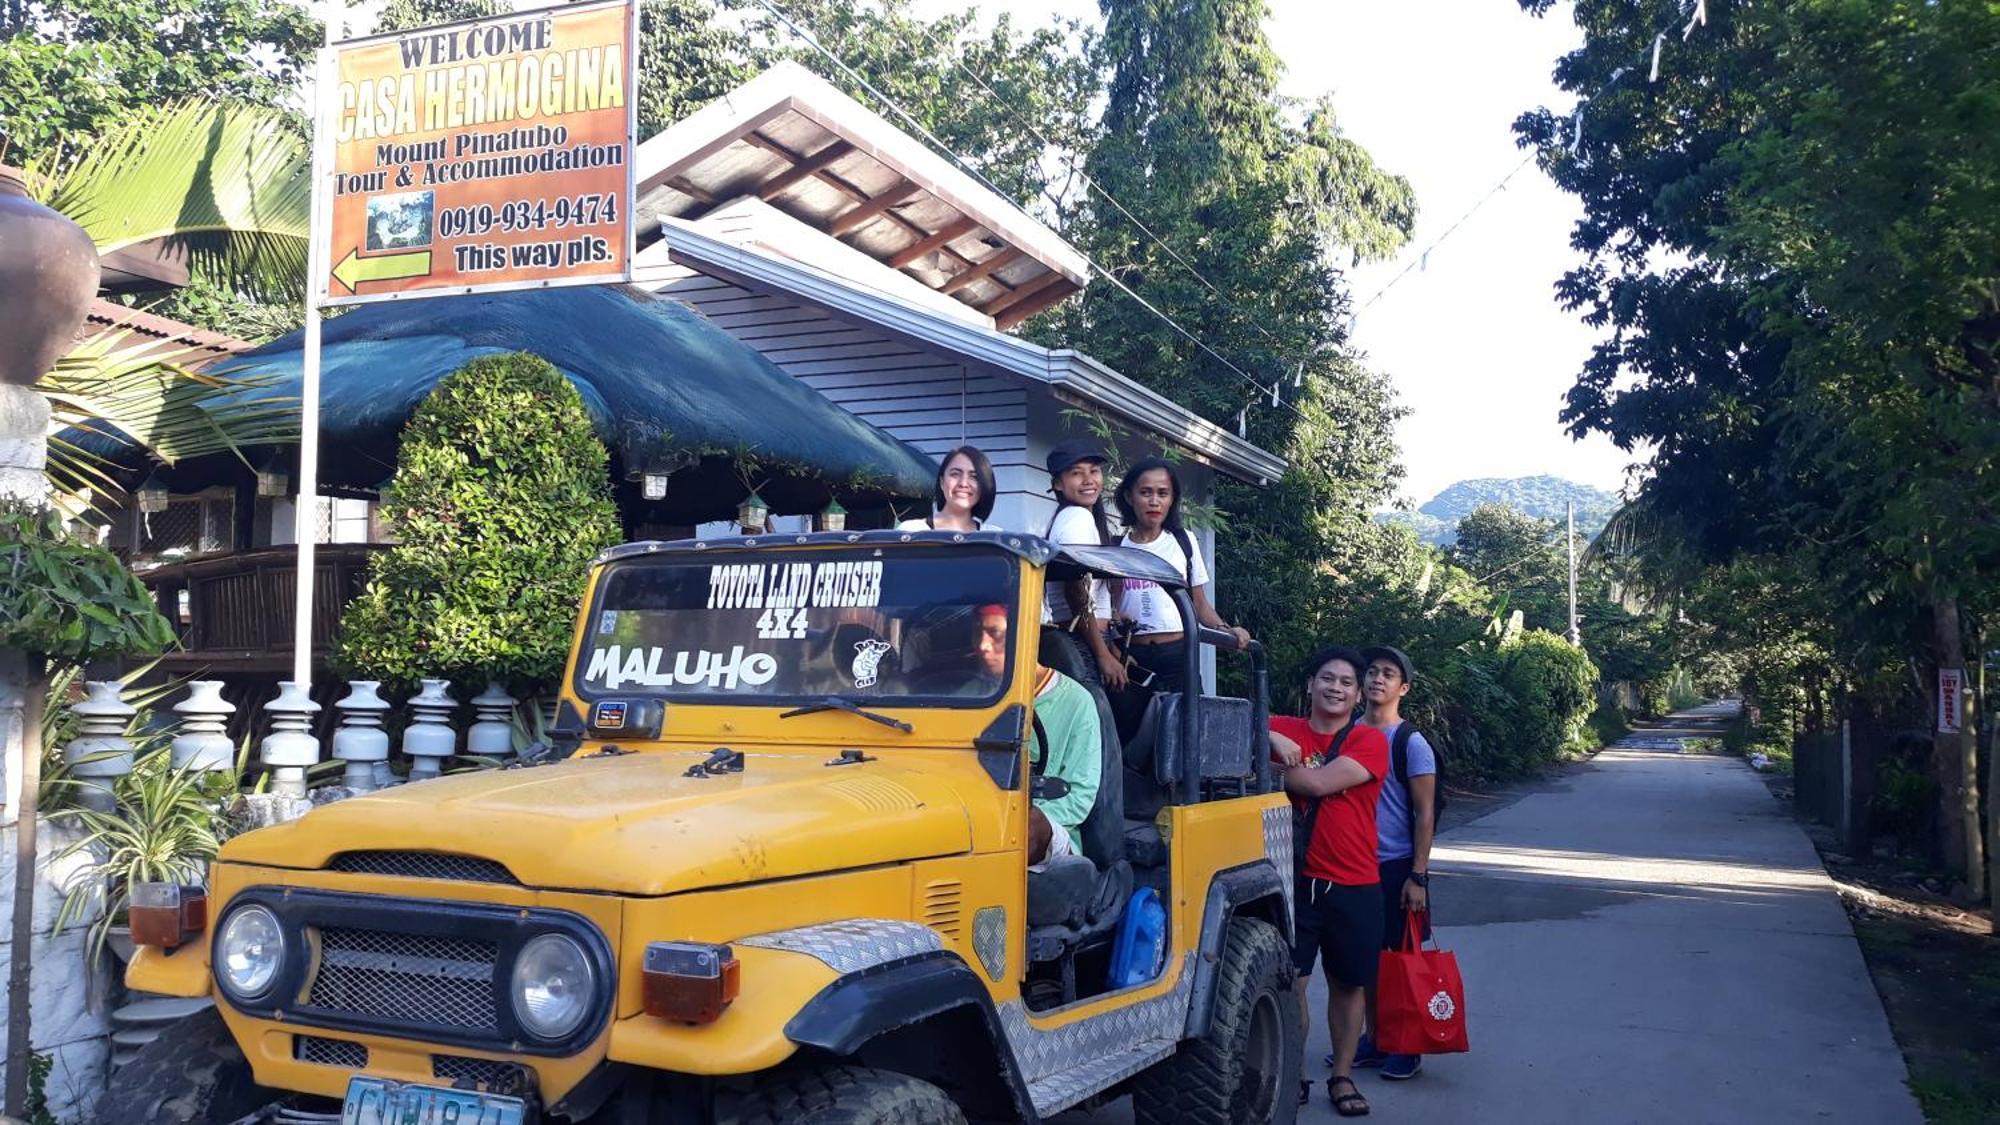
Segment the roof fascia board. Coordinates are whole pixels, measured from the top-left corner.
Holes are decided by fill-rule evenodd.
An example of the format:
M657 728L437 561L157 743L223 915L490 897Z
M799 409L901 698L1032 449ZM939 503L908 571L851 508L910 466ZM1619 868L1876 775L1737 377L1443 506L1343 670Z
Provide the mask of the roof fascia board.
M937 348L1058 388L1120 416L1126 421L1200 455L1231 475L1259 485L1278 478L1287 467L1283 459L1207 421L1166 397L1141 386L1086 355L1070 349L1050 351L1028 341L919 309L889 295L838 279L806 265L780 259L712 237L684 220L662 217L662 233L673 261L736 282L778 289L824 307L854 316L919 344Z

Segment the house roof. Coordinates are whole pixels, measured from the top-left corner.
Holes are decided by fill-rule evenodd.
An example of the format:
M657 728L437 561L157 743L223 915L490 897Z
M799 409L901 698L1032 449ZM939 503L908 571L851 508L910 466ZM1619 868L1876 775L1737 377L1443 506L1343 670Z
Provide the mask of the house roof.
M840 408L681 304L623 286L558 288L363 305L324 324L322 346L321 481L335 488L371 491L392 472L400 433L418 405L440 379L481 355L525 350L549 360L578 388L598 434L612 451L614 479L631 492L630 475L651 463L676 464L667 498L640 517L672 524L727 517L752 483L778 512L816 511L834 494L850 506L930 494L935 467L925 455ZM220 370L267 377L244 395L296 398L302 383L302 333L294 333L247 353ZM168 483L185 489L178 466Z
M250 342L201 329L195 326L122 305L100 297L93 300L87 311L84 325L77 337L81 340L123 332L131 345L154 344L158 346L157 358L187 367L201 368L256 347Z
M714 232L677 219L664 218L661 233L669 256L680 265L748 287L782 292L927 347L950 352L1047 385L1058 394L1103 411L1239 479L1262 485L1282 476L1286 461L1080 352L1069 349L1047 349L1019 337L936 311L798 260L720 238Z
M692 219L742 196L753 196L994 319L1004 329L1082 289L1088 281L1088 261L1045 224L796 63L783 62L643 142L636 153L637 217L644 234L658 217Z

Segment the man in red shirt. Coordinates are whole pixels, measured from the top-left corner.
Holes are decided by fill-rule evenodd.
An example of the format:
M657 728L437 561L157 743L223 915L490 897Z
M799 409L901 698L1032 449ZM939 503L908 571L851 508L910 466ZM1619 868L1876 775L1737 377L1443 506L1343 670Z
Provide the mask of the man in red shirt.
M1379 730L1356 721L1365 662L1354 649L1333 646L1314 655L1307 664L1308 716L1271 719L1273 753L1284 766L1285 787L1312 823L1309 838L1293 842L1305 852L1294 899L1296 940L1295 951L1302 1023L1310 1024L1304 997L1315 960L1322 960L1329 987L1328 1024L1335 1065L1327 1086L1337 1112L1346 1117L1367 1114L1370 1108L1352 1080L1352 1063L1364 1022L1366 989L1374 984L1382 932L1376 820L1378 793L1389 766L1389 743Z

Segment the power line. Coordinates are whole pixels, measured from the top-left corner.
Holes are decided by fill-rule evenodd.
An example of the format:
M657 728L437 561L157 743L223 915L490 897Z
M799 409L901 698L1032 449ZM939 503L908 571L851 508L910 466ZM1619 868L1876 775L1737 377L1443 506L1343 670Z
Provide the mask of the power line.
M1463 215L1427 246L1400 271L1365 301L1355 307L1355 316L1378 300L1406 276L1427 262L1428 256L1461 227L1489 201L1506 188L1507 184L1532 163L1536 154L1531 153L1524 158L1497 183L1478 199Z

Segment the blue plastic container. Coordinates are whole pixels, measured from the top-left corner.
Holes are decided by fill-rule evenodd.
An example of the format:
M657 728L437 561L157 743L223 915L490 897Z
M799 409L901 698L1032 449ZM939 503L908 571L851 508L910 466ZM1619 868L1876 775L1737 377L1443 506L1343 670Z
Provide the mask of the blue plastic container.
M1163 904L1153 887L1142 887L1134 892L1122 916L1114 941L1109 972L1109 989L1116 990L1146 983L1158 975L1165 955L1167 915Z

